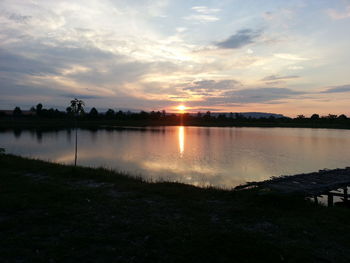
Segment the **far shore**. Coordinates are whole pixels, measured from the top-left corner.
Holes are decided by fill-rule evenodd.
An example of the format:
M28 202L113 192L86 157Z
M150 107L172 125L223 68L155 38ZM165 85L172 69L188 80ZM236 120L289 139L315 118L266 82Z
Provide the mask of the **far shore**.
M317 122L309 121L299 122L284 120L279 120L269 121L265 119L261 120L257 119L253 121L245 120L246 121L234 120L235 121L229 120L222 121L216 119L203 121L195 120L125 120L127 121L119 120L99 120L81 119L76 123L74 119L49 119L35 118L4 118L0 119L0 129L55 129L72 128L77 127L81 128L96 129L100 128L131 127L165 126L186 126L209 127L270 127L293 128L316 128L339 129L350 129L350 122Z

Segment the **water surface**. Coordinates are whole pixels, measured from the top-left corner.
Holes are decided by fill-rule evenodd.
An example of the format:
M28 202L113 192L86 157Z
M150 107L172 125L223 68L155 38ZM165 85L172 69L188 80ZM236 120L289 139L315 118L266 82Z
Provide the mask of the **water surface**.
M185 127L173 127L131 128L116 130L79 130L78 151L78 165L97 167L101 166L131 173L153 181L177 181L200 186L210 185L228 188L250 181L263 180L273 176L315 171L325 168L342 168L350 165L350 130L314 129L288 128L249 128ZM74 149L75 139L73 130L64 130L53 132L24 131L6 131L0 133L0 147L6 148L6 152L61 163L72 164L74 160Z

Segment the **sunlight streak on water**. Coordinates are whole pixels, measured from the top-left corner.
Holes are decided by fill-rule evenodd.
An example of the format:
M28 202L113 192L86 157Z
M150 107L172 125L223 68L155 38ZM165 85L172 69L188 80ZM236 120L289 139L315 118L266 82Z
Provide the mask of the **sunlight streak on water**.
M185 145L184 146L185 141L184 126L180 126L178 130L179 147L180 157L182 158L184 153L185 147L184 149Z

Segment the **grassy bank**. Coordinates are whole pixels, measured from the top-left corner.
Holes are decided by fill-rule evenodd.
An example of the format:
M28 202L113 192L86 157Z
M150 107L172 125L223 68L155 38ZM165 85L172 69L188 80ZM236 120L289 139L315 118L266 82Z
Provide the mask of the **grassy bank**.
M0 155L0 262L93 262L350 262L350 227L349 223L350 210L345 208L326 208L312 204L297 196L286 196L254 190L236 192L212 189L202 189L180 184L168 183L148 183L117 173L101 169L77 168L22 158L10 155Z

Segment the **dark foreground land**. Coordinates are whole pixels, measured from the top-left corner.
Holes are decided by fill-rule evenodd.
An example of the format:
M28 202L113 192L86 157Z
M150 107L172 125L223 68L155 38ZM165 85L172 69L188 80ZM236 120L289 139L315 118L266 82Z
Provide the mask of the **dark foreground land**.
M101 169L77 168L21 158L16 156L0 154L0 262L209 262L350 262L350 209L338 207L327 208L310 203L301 197L290 195L281 195L256 189L240 191L229 191L213 189L202 189L176 183L148 183L117 173Z

